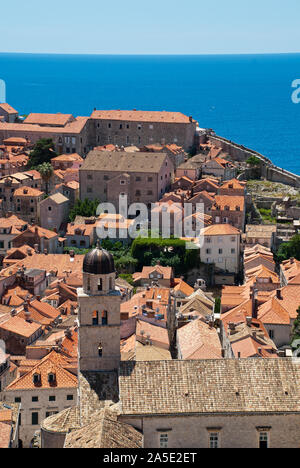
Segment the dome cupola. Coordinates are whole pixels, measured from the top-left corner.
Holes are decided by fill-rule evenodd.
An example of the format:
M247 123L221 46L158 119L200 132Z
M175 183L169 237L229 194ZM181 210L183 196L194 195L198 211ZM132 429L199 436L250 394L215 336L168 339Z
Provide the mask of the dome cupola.
M97 242L96 248L87 253L84 258L83 263L83 272L98 275L104 275L108 274L115 273L115 269L113 256L106 250L101 248L99 240Z

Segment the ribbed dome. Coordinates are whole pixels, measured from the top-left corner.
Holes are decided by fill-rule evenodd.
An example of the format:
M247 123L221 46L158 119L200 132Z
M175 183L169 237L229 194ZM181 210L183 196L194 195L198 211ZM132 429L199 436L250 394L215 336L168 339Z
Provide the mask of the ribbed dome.
M101 248L98 243L96 248L86 254L83 261L83 272L87 273L96 274L109 274L115 272L114 260L112 255L107 251Z

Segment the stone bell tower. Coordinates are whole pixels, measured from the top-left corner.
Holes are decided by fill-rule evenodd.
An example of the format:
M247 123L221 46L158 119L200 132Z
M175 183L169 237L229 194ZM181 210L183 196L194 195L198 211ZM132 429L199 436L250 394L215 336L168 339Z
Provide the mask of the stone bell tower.
M115 289L115 279L116 275L113 257L110 253L100 247L99 242L96 248L85 255L83 263L83 287L77 290L79 305L79 371L111 371L118 369L120 361L120 310L121 296L119 291Z

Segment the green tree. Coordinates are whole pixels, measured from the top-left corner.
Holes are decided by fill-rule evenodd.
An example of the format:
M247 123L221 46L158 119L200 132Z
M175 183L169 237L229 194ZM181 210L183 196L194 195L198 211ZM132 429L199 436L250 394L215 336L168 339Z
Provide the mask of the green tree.
M290 241L281 244L276 254L277 259L280 263L281 262L288 259L292 257L297 258L295 259L300 260L300 234L296 234L298 235L293 236Z
M249 157L246 161L246 163L250 165L251 166L256 167L254 166L259 166L261 161L260 160L260 159L253 155Z
M49 182L53 174L53 168L51 164L46 162L44 162L37 167L37 169L41 175L42 178L45 184L45 189L47 196L49 192Z
M74 221L77 215L83 216L86 217L91 217L96 215L96 211L99 204L99 202L97 199L93 200L89 200L87 198L83 200L77 199L74 206L70 211L69 216L70 221Z
M52 139L44 138L37 141L35 145L29 156L29 160L28 165L31 168L35 168L39 165L45 163L49 163L52 158L57 156L57 153L55 151L55 147Z

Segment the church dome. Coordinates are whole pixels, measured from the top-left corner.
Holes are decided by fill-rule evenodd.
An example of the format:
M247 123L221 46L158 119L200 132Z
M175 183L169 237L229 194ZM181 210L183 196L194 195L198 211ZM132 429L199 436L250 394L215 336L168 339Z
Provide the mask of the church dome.
M113 257L109 252L105 250L100 247L99 243L97 243L97 247L91 251L86 254L83 261L83 273L99 274L104 275L102 274L107 274L114 273L115 271L114 261Z

